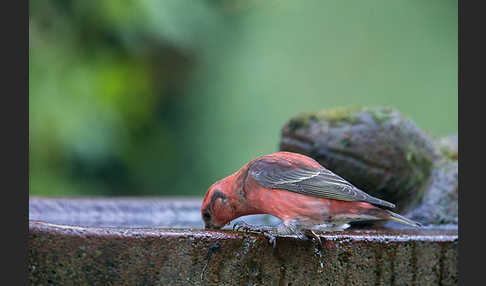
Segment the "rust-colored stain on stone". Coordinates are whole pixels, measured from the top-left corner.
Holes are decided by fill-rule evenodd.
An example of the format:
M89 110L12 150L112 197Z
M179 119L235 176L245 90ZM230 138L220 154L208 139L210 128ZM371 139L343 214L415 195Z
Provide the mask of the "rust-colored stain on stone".
M278 237L275 252L264 236L259 234L236 232L231 230L207 231L192 225L185 228L176 228L165 225L130 224L130 219L115 226L103 224L103 216L98 218L101 226L92 225L93 220L70 218L78 223L69 225L62 222L63 213L83 201L88 209L91 203L101 215L105 210L107 221L120 205L143 205L149 203L154 207L139 208L151 216L167 214L165 207L178 201L167 201L159 199L127 199L118 201L109 199L52 199L32 198L30 204L29 241L29 285L456 285L458 280L457 263L458 239L457 228L416 230L406 229L358 230L321 234L323 245L322 257L323 267L319 266L319 257L315 255L313 242L290 236ZM198 199L177 205L187 213L189 209L198 210ZM86 217L81 210L70 212L70 216ZM147 222L134 212L131 217L139 221ZM44 217L41 206L50 205L59 207L46 208ZM96 210L87 217L97 216Z

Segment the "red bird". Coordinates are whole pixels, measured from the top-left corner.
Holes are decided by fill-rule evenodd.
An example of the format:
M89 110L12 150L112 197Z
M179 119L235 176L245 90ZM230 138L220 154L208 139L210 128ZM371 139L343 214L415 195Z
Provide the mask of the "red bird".
M288 152L278 152L270 155L258 157L246 164L239 170L231 175L214 183L207 191L202 202L201 212L206 228L219 229L238 217L255 214L268 214L279 218L282 222L277 228L277 234L296 234L301 235L310 231L315 236L314 230L327 231L342 230L350 226L348 222L378 220L392 220L419 228L419 223L410 220L402 216L380 207L395 208L394 204L371 196L360 190L344 179L325 168L316 161L304 155ZM243 223L237 226L252 230L268 231L268 227L256 227Z

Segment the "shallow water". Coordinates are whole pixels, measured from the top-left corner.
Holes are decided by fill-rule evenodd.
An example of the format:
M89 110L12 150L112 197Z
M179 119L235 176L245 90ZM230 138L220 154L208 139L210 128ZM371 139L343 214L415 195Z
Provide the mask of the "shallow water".
M200 214L201 199L175 198L164 199L160 198L49 198L31 197L29 201L29 220L46 222L54 224L90 227L144 228L199 229L205 228ZM428 226L418 230L397 223L391 222L379 229L381 234L386 235L386 230L396 230L392 233L402 230L419 235L420 233L429 234L435 230L451 231L457 233L457 225ZM236 219L222 229L231 229L233 224L240 220L251 224L275 226L280 223L279 219L269 215L251 215ZM377 230L377 228L353 230L356 234L363 235Z
M204 229L200 211L201 199L190 199L132 198L38 198L34 197L29 200L29 220L42 221L56 224L95 227L160 228L183 228ZM240 218L232 222L243 219L247 222L255 224L276 225L281 221L269 215L253 215Z

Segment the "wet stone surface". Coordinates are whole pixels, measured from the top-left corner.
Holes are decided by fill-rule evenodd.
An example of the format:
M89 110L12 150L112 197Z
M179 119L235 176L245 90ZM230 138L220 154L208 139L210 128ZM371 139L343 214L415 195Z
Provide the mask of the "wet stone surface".
M203 231L200 216L200 199L123 198L119 199L52 199L32 197L29 204L29 285L456 285L458 278L457 266L458 244L457 226L443 228L431 227L419 230L407 229L364 229L320 234L323 243L321 267L312 242L291 236L278 236L275 252L262 234L235 232L229 229L214 231ZM278 220L268 216L260 215L243 218L249 223L276 224Z

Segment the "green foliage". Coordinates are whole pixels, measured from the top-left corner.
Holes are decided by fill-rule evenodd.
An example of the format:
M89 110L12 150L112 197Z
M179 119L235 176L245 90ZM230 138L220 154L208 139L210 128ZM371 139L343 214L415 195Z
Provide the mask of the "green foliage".
M399 2L376 0L371 2L321 1L200 1L178 0L156 1L52 1L30 1L29 54L30 195L202 195L212 182L231 173L256 156L277 151L280 129L288 119L300 113L345 106L367 106L384 105L396 108L423 128L437 136L457 132L457 1L411 1ZM335 113L338 118L346 113Z

